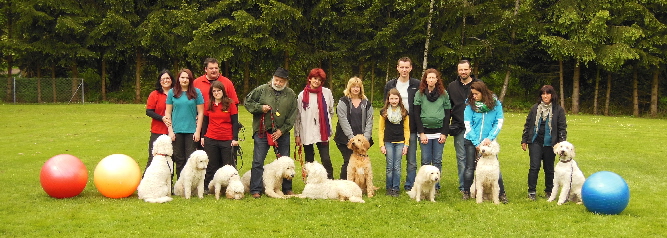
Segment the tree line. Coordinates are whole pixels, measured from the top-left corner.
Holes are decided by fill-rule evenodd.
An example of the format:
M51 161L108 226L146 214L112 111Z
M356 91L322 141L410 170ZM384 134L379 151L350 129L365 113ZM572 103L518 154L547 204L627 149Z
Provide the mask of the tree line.
M473 64L473 74L491 84L501 100L529 102L540 84L553 84L560 92L560 103L571 113L619 114L624 113L658 115L658 105L667 101L660 93L664 92L665 62L667 55L667 0L409 0L229 0L215 1L193 0L2 0L0 15L0 57L9 76L12 69L18 66L26 77L85 77L88 85L101 89L86 97L104 102L124 94L126 100L141 103L151 89L160 69L190 68L197 74L203 74L203 60L211 56L221 61L221 72L235 83L240 97L268 79L278 65L289 69L292 75L291 86L297 90L305 84L305 76L309 69L319 67L327 71L330 88L340 88L352 75L362 77L374 101L380 101L382 84L396 75L395 65L398 58L408 55L414 62L413 77L419 78L426 68L440 69L446 82L455 78L456 63L461 59L470 59ZM11 80L8 76L5 97L10 95Z

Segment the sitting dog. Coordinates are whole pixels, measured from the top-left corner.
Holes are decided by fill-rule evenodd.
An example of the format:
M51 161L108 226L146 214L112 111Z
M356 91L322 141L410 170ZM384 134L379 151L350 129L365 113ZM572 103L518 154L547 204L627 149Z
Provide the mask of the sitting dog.
M241 181L239 176L237 174L232 177L231 178L226 189L225 195L226 194L227 199L233 199L238 200L243 198L244 196L244 186ZM216 200L217 198L217 193L216 195Z
M470 188L471 196L476 198L476 203L482 203L484 199L488 200L490 195L491 200L496 204L500 204L499 195L500 190L498 181L500 172L498 159L497 158L500 149L498 143L494 140L487 146L480 146L479 152L481 156L477 163L475 173L475 178Z
M179 196L183 196L188 200L191 196L192 192L196 192L199 198L203 198L204 194L204 180L207 166L209 161L206 153L202 150L197 150L193 152L187 161L174 187L174 194Z
M550 202L555 200L559 187L562 187L558 201L558 205L565 203L568 199L578 204L582 204L581 190L585 181L585 177L574 160L575 154L574 146L570 143L566 141L562 141L553 147L554 153L560 158L555 168L553 186L550 198L546 201Z
M209 183L208 188L209 193L214 192L217 200L218 198L219 200L221 191L227 188L229 184L231 179L235 176L240 182L240 178L237 170L233 166L229 165L225 165L217 170L213 178ZM242 190L241 192L243 192L243 188Z
M137 189L139 199L152 203L162 203L171 201L171 179L173 172L173 162L171 158L173 151L172 142L170 137L166 135L161 135L154 141L152 150L153 158L142 179Z
M352 155L351 155L347 169L347 179L354 182L366 193L369 198L374 196L375 192L378 188L373 185L373 173L370 159L367 152L370 146L369 141L361 134L355 136L348 142L347 147L353 151Z
M440 178L440 172L436 166L430 165L423 165L418 171L415 179L414 186L411 190L407 192L407 193L411 199L415 199L418 203L422 199L429 199L431 202L435 202L434 198L435 198L436 189L435 187Z
M287 156L283 156L264 166L263 177L263 182L265 194L270 197L275 198L286 198L282 191L282 185L283 179L291 180L295 175L295 164L293 159ZM245 188L245 192L249 192L250 186L251 176L251 172L249 169L243 176L241 180Z
M365 202L362 198L362 189L355 183L348 180L335 180L327 179L327 173L324 167L316 161L307 163L304 165L307 176L304 189L302 193L296 196L301 198L320 199L337 199L341 201L348 200L352 202L364 203Z

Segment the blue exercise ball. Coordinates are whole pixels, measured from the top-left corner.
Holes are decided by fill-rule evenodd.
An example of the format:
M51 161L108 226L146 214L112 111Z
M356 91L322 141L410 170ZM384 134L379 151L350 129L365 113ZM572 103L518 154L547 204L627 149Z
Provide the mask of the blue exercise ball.
M607 171L601 171L594 174L587 178L582 188L582 199L585 206L588 210L595 213L612 215L621 213L628 205L630 197L630 193L628 185L622 177L615 173Z

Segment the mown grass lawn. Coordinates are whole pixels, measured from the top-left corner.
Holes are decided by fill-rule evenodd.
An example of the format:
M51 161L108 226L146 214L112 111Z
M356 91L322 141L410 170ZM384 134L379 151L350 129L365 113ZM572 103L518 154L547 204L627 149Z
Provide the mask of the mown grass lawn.
M598 215L588 212L584 206L568 203L560 207L541 198L533 203L526 198L526 182L528 166L528 154L520 149L520 138L526 113L506 113L506 122L498 140L501 145L500 162L510 203L505 205L481 204L460 200L453 147L449 142L444 148L442 189L435 202L416 203L403 194L398 198L384 196L385 161L376 144L370 151L375 173L375 185L381 188L377 197L365 198L366 204L355 204L330 200L274 199L215 200L213 195L187 200L180 198L165 204L150 204L136 198L136 194L126 199L109 199L98 193L93 183L93 171L100 160L110 154L122 153L133 157L143 170L145 163L150 119L144 115L144 105L0 105L0 129L1 145L0 187L4 194L0 198L0 237L82 236L123 237L231 236L352 237L447 237L461 236L520 237L526 236L547 237L573 236L578 237L667 237L665 198L667 194L666 166L667 120L581 115L568 115L568 139L576 146L577 162L587 177L598 171L612 171L622 176L631 187L630 205L619 215ZM83 161L89 170L89 181L85 190L77 197L66 199L52 199L40 188L39 173L44 162L55 155L65 153L75 155ZM241 119L248 128L242 145L244 152L242 173L250 169L252 155L251 116L241 108ZM331 145L336 178L342 161L339 151ZM293 189L299 193L304 187L299 172ZM543 196L543 174L539 175L538 195Z

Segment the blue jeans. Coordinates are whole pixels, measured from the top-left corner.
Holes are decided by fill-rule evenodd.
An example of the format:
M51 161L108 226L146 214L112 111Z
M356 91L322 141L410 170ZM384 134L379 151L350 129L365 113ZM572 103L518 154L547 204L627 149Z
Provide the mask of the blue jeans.
M387 152L386 155L386 188L387 190L391 189L398 190L400 189L400 185L401 175L400 177L401 169L401 164L402 152L404 145L403 143L397 143L385 142L384 146L385 146Z
M262 193L264 191L262 178L264 169L264 161L270 148L266 137L260 138L256 132L253 136L254 141L253 160L252 164L251 173L250 194L258 193ZM290 156L290 132L285 132L281 137L277 139L278 146L278 150L281 156ZM283 179L282 188L283 193L292 190L292 180Z
M438 169L442 174L442 159L444 147L445 144L443 142L442 144L438 142L438 139L429 139L426 145L420 143L422 152L421 157L421 165L432 165L438 168ZM436 185L436 189L440 189L439 181Z
M464 191L469 192L474 179L474 175L476 167L476 156L477 158L476 148L471 141L466 139L464 143L466 151L466 161L465 178ZM505 192L504 184L501 171L498 179L500 194L504 194Z
M464 134L463 132L458 135L454 136L454 146L456 154L456 158L458 171L459 185L459 190L462 191L464 190L464 176L466 165L466 151L464 145L465 140L464 136L465 132Z
M416 156L417 146L417 133L410 133L410 137L409 141L408 152L406 158L407 162L406 163L406 180L403 188L407 191L411 190L413 186L415 180L417 168Z

